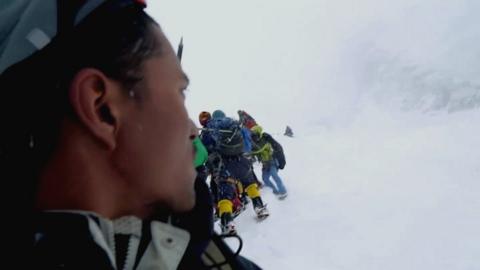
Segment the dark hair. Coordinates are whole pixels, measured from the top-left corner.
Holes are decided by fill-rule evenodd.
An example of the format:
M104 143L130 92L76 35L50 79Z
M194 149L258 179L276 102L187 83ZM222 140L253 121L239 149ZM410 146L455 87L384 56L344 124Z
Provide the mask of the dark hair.
M111 14L93 14L91 18L78 27L77 31L68 40L68 48L72 48L71 51L65 51L67 57L72 57L69 61L69 72L67 72L66 81L68 85L72 76L80 69L86 67L91 67L96 68L102 71L108 76L121 82L129 90L133 88L137 82L142 81L142 63L153 55L160 54L160 45L155 34L152 31L153 26L158 24L138 7L133 6L124 9L117 13Z
M30 229L36 190L38 174L55 149L57 143L62 121L66 115L73 117L68 99L68 89L75 74L83 68L90 67L99 69L107 76L122 83L127 91L133 91L142 78L142 63L147 59L160 53L161 48L154 30L156 23L139 7L132 6L111 12L94 11L77 27L70 32L58 36L45 48L5 71L0 77L0 116L2 128L0 134L0 168L2 188L10 195L4 198L9 204L3 214L10 217L14 230L22 232L14 237L13 242L22 252L33 240L32 235L24 232Z

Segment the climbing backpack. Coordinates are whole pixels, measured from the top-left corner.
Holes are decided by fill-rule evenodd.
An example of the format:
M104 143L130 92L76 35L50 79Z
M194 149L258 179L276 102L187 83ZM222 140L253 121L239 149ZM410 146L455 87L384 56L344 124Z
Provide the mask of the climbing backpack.
M242 155L244 151L244 140L240 125L238 122L230 118L226 117L226 118L217 119L213 119L209 124L209 128L211 128L211 135L215 143L215 150L220 154L226 156L231 156Z
M267 133L263 133L263 135L267 141L268 142L270 143L273 149L273 158L277 160L279 169L284 169L285 165L286 165L286 161L284 153L283 148L271 135Z
M257 124L254 118L244 111L239 111L239 116L241 124L250 129L255 126L257 125Z

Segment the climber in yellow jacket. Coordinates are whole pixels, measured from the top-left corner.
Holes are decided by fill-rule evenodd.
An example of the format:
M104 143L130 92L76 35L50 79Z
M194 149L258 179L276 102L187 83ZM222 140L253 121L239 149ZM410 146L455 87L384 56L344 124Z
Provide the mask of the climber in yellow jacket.
M278 196L279 199L283 199L287 197L287 191L282 180L278 174L278 170L284 168L285 164L285 157L281 146L270 134L263 132L262 126L256 125L251 129L252 133L253 150L252 152L262 164L262 178L265 186L272 188L274 193ZM275 185L270 181L270 177L274 178Z

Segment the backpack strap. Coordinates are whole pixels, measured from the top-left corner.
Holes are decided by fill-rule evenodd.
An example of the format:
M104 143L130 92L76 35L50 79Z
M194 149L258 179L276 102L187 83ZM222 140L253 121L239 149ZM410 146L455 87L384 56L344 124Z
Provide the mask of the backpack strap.
M261 268L254 263L247 259L239 255L240 252L243 245L241 238L237 236L231 236L239 239L239 245L238 250L234 253L231 249L225 242L221 236L214 234L210 242L205 251L202 255L202 260L206 267L210 269L229 270L261 270Z

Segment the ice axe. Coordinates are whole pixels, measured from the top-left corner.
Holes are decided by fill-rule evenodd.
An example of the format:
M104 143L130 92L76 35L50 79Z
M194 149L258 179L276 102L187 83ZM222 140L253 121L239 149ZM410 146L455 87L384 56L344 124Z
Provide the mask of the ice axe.
M180 42L178 46L177 55L178 58L181 63L183 51L183 37L182 35Z

